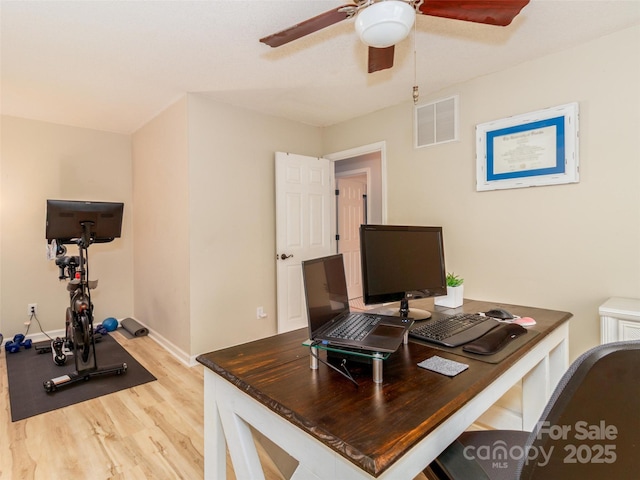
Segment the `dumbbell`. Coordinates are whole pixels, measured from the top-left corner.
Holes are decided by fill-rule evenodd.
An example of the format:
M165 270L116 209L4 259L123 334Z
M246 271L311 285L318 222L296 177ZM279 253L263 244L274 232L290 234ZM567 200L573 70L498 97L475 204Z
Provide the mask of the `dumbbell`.
M26 349L30 349L32 346L32 339L26 339L25 341L25 336L22 334L16 334L12 341L8 341L5 345L5 350L9 353L15 353L19 352L21 347L23 347Z
M25 339L25 336L22 334L16 334L14 337L13 341L26 349L30 349L32 346L32 339Z
M94 330L95 333L103 335L107 335L108 334L108 330L107 329L104 325L100 324L96 326Z

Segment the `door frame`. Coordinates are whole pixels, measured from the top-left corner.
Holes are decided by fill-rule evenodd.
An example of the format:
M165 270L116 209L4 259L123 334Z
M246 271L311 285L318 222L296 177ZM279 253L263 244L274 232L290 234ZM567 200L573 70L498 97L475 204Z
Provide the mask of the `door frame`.
M334 178L335 176L336 189L338 189L338 179L357 177L364 175L366 179L367 209L370 213L371 209L371 168L359 168L354 170L342 171L339 175L335 173ZM338 234L341 232L335 232Z
M386 141L382 141L353 148L324 155L323 157L335 162L342 160L346 160L355 157L378 152L380 155L381 163L381 206L382 210L381 215L383 224L387 224L387 173L386 150ZM331 239L332 245L332 251L337 251L337 246L334 234ZM331 224L335 224L335 219L333 219ZM335 213L335 204L332 209ZM370 184L368 188L370 192Z
M332 254L333 248L331 239L335 237L334 214L332 210L335 204L333 162L326 158L276 151L275 156L275 188L276 272L276 327L279 334L307 325L301 262L306 259ZM295 227L291 230L292 238L288 236L288 219L294 219ZM292 214L287 206L288 191L291 195ZM313 219L319 220L313 225L309 224ZM314 200L312 209L312 196Z

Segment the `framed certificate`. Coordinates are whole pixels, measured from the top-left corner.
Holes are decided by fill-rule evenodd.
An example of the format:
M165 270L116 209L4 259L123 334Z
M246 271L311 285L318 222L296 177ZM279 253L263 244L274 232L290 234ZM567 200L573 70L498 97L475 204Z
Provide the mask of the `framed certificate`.
M579 179L578 136L578 103L573 103L477 125L476 130L476 190L480 191L571 183L577 183Z

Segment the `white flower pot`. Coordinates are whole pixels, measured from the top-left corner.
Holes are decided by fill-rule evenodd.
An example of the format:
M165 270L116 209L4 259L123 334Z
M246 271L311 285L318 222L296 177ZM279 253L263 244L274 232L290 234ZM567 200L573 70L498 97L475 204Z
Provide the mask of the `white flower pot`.
M463 293L464 285L461 285L457 287L451 287L447 286L447 295L443 296L435 297L434 301L435 305L447 307L451 308L455 308L463 305Z

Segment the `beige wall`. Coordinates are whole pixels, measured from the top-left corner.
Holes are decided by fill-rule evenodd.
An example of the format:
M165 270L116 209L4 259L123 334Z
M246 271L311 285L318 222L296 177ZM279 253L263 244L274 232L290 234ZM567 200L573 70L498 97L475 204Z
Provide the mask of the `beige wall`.
M28 303L38 303L38 318L45 331L64 331L65 310L69 302L66 283L58 281L58 268L45 257L45 229L46 199L59 199L105 201L121 201L125 203L122 237L108 244L96 244L89 248L91 279L99 279L99 287L92 292L96 324L110 316L120 318L131 314L133 307L133 254L131 188L131 145L129 136L12 117L2 116L0 133L2 137L0 166L2 174L1 181L0 215L2 239L1 252L0 330L9 340L15 334L24 332ZM35 321L31 326L30 334L41 331ZM78 255L77 249L70 245L68 254Z
M460 138L458 142L420 149L412 148L413 106L411 102L328 128L325 133L325 154L385 139L387 143L388 201L388 223L436 224L444 226L447 267L465 278L466 297L566 310L575 314L571 324L571 357L599 342L598 306L610 296L640 297L640 30L636 27L581 46L462 84L421 100L425 102L458 93L460 102ZM575 101L580 105L580 184L484 192L475 192L475 124Z
M151 329L154 336L186 362L198 354L276 333L275 270L274 151L281 150L316 155L321 153L321 129L315 128L218 103L191 93L167 109L133 135L133 182L135 211L135 317ZM256 306L263 306L268 315L266 319L256 319Z
M270 335L276 334L275 202L274 151L288 151L314 156L321 154L321 129L217 103L199 95L189 95L189 146L191 303L191 352L196 354ZM256 319L257 306L263 306L268 318Z
M150 328L155 338L181 358L186 359L190 353L190 317L191 311L189 296L191 282L189 264L189 195L187 98L184 96L135 133L132 140L133 163L134 243L134 317Z

